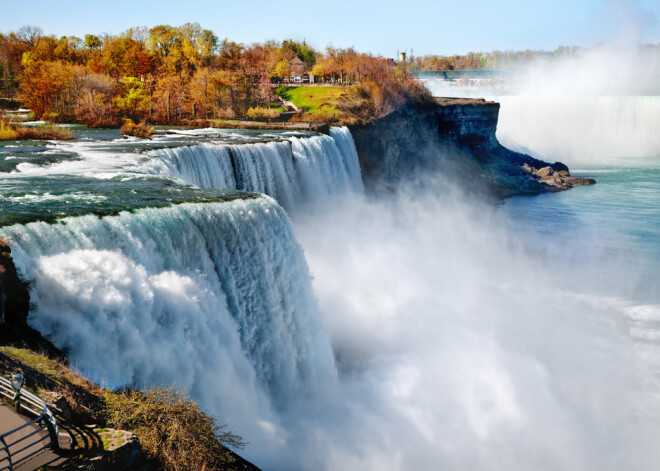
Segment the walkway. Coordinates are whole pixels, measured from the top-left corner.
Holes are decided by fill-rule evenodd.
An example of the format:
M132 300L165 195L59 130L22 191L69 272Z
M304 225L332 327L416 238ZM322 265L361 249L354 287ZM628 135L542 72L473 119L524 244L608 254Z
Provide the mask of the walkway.
M65 460L53 452L52 448L47 448L24 462L13 468L14 471L32 471L47 465L54 466L63 463ZM30 418L19 414L11 407L7 405L5 401L0 400L0 435L10 431L26 423L30 422ZM48 432L44 430L38 434L43 437L43 440L36 443L24 450L12 455L12 462L16 462L36 450L42 447L45 442L49 439ZM40 427L34 424L8 437L8 441L12 443L36 431ZM10 469L5 450L0 445L0 470ZM34 440L27 440L31 442Z

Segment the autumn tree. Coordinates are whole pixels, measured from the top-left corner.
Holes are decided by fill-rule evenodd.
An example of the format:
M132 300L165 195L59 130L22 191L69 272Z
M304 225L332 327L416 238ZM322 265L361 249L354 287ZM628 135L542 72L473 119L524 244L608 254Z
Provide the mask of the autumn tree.
M303 41L303 43L296 42L290 39L288 40L284 40L281 45L280 50L282 52L290 51L310 68L314 66L317 57L317 53L314 49L310 47Z
M276 65L273 69L271 73L271 77L276 77L281 79L290 77L291 73L290 64L288 60L283 57Z
M346 63L348 59L348 55L347 50L339 48L335 48L329 45L326 49L326 55L334 66L334 70L336 70L340 78L340 82L343 83L344 81L344 76L346 72Z
M242 55L242 69L246 75L253 77L259 77L270 76L279 59L278 46L275 41L267 41L264 43L254 43L244 48Z
M244 48L242 44L231 41L225 38L220 45L219 48L217 60L217 67L221 69L235 72L241 70L241 61Z
M178 119L183 113L188 97L188 84L185 78L180 75L165 75L156 81L153 97L154 100L153 107L156 118L160 121L170 123Z
M157 61L161 75L186 74L190 79L198 67L209 66L218 47L218 39L211 30L202 29L198 23L187 23L179 27L173 27L169 25L160 25L150 29L146 38L146 45Z
M55 113L63 117L69 117L73 116L77 98L77 92L75 84L73 66L59 61L39 61L32 59L31 53L25 52L23 62L23 70L21 76L21 89L20 96L23 103L34 111L36 115L40 117L47 113Z
M144 83L134 77L123 77L120 82L120 94L112 100L113 104L121 114L135 121L143 119L150 108L150 97L147 89Z
M153 72L154 66L152 59L141 42L126 36L120 36L118 37L107 37L100 54L93 59L90 68L97 73L106 73L116 78L120 78L126 76L139 77L143 77Z
M202 118L209 118L210 114L213 114L214 104L217 94L217 82L213 76L213 72L208 68L197 69L190 83L190 94L192 106L192 111L193 119L196 119L198 110L201 111Z
M99 49L102 45L102 42L99 36L94 35L90 34L86 34L84 40L84 46L89 49L91 50L95 50Z
M117 92L117 82L107 75L103 74L97 74L84 70L85 71L77 75L76 79L79 85L79 99L75 111L77 120L89 126L97 127L102 126L116 126L121 123L115 114L112 99Z

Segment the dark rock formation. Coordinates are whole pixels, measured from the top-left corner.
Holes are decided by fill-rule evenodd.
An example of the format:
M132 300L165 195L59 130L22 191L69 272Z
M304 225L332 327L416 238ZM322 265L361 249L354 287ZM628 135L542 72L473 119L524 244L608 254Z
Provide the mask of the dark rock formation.
M0 326L7 327L12 326L21 327L25 327L29 308L29 293L27 289L19 279L11 254L11 249L5 241L0 240Z
M60 351L37 331L28 326L27 321L30 304L30 298L28 288L19 277L11 253L11 249L6 241L0 239L0 345L10 345L29 348L34 351L44 352L52 358L64 359L64 354Z
M395 184L400 178L413 172L438 171L460 181L460 185L479 191L487 189L502 197L518 194L529 194L563 190L577 185L596 183L592 180L571 177L566 166L558 162L549 164L527 155L512 151L500 145L495 136L499 111L499 103L473 99L438 99L435 103L411 104L385 117L362 126L351 127L363 172L366 186Z

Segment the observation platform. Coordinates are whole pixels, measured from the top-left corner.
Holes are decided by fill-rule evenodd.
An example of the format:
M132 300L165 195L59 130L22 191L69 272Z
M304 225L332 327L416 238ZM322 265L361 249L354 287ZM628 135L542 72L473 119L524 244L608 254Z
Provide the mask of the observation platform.
M0 399L0 471L32 471L47 466L57 466L63 464L67 459L57 454L57 448L52 446L52 436L47 427L42 422L17 412L14 405L4 399ZM65 445L59 443L63 436L58 437L58 445Z

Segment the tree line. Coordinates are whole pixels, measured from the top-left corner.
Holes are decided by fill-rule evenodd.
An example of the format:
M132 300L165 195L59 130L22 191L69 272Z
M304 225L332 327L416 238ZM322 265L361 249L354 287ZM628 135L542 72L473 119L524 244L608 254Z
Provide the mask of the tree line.
M409 63L411 69L428 71L471 70L497 70L518 65L523 65L537 59L552 60L563 58L569 56L575 56L587 50L587 48L576 46L560 46L553 51L533 50L514 51L510 50L504 51L496 50L488 52L471 52L461 55L456 54L448 56L442 55L428 55L411 57ZM653 54L660 54L660 43L656 44L646 44L641 47L641 51Z
M462 55L455 54L450 56L438 55L428 55L415 57L411 58L411 67L416 70L434 71L439 70L447 71L452 70L494 70L503 68L508 66L527 63L538 58L550 58L563 56L567 54L573 54L579 50L578 46L568 47L561 46L554 51L531 50L517 51L501 51L497 50L488 52L474 52L472 51Z
M274 106L273 86L300 69L315 76L317 81L357 84L356 97L363 97L370 113L383 113L412 94L423 95L423 91L415 85L405 65L395 66L392 61L346 48L327 47L323 53L306 44L290 40L245 44L219 38L215 33L194 22L178 26L163 25L131 28L118 35L100 35L88 34L83 37L46 35L39 27L25 26L14 32L0 35L0 96L19 98L23 105L33 110L37 117L54 122L79 122L92 126L116 126L125 118L156 123L175 123L181 121L244 116L251 107Z

